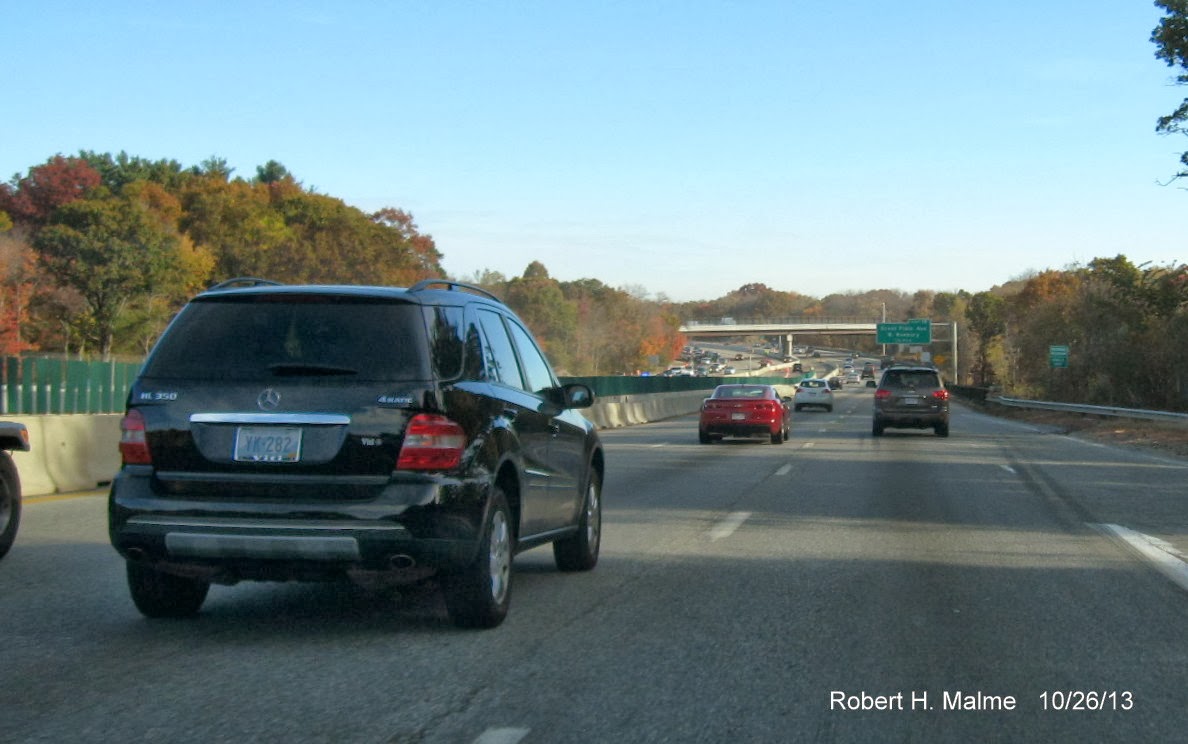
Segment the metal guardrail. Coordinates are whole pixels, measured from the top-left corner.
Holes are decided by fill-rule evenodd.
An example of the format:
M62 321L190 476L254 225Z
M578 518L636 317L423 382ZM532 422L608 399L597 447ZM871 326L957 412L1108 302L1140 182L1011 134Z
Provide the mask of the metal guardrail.
M1150 420L1181 426L1188 426L1188 414L1144 409L1132 409L1117 407L1028 400L997 396L987 398L987 402L1021 408L1047 410L1070 413Z

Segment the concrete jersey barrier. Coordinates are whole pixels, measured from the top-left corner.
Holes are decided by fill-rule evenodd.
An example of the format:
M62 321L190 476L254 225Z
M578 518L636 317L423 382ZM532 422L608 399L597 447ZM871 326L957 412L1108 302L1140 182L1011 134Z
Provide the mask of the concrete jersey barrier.
M21 481L23 495L31 496L93 489L112 480L121 465L118 447L122 414L6 416L6 420L23 423L29 431L31 450L12 453Z

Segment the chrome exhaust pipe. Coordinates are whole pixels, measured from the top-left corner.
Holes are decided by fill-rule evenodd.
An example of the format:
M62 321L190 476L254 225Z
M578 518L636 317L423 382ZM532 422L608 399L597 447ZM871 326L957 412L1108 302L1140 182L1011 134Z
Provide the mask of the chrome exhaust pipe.
M412 568L416 566L416 562L414 558L406 554L395 554L390 557L388 562L391 569L403 570Z

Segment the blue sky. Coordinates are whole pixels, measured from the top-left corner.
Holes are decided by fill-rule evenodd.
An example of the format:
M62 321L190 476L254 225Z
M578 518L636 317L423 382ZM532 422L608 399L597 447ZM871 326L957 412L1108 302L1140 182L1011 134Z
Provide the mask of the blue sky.
M1168 184L1188 139L1156 135L1154 123L1187 96L1148 40L1162 14L1148 0L999 0L990 3L791 0L542 2L424 0L420 2L23 2L3 0L5 77L0 124L0 180L83 149L195 164L219 156L245 178L270 159L280 161L306 186L368 211L391 205L412 212L421 231L433 236L452 277L493 269L513 277L537 259L559 280L586 278L672 300L714 299L752 281L813 296L876 289L981 291L1031 272L1124 253L1137 263L1183 263L1188 184Z

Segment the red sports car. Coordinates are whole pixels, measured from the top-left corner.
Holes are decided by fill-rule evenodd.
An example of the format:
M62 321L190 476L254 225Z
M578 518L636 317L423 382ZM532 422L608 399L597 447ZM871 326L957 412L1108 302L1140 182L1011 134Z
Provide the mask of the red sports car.
M758 435L768 435L772 443L779 444L788 439L792 415L792 398L782 397L773 386L753 384L726 384L717 386L710 397L704 400L700 410L699 439L702 444L708 444L727 436L751 437Z

